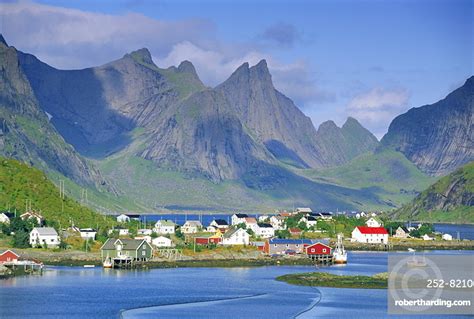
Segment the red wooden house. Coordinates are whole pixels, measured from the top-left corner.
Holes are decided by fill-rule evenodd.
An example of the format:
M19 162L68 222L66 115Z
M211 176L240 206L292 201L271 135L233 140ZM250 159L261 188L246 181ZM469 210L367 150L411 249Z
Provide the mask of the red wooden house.
M20 257L19 255L14 252L10 250L5 250L7 251L0 252L0 264L2 264L6 262L17 262Z
M217 237L195 237L195 243L198 245L218 244L221 242L221 238Z
M330 255L332 254L332 250L329 246L319 242L316 243L306 247L306 252L308 256L323 255Z

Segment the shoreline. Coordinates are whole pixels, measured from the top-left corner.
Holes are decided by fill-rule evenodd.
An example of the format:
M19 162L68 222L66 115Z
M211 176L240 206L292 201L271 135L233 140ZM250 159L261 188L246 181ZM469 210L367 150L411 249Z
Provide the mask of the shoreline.
M338 275L321 272L315 272L313 273L300 273L283 275L275 278L275 280L298 286L311 286L320 287L343 288L368 289L387 289L388 283L388 273L382 273L371 276L359 275Z

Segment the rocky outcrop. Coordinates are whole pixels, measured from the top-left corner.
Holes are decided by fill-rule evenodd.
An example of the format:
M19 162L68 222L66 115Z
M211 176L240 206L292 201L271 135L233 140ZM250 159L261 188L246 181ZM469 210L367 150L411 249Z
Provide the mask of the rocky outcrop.
M390 125L388 132L381 141L382 147L387 147L400 151L423 171L434 176L445 175L466 163L474 160L474 76L466 81L464 85L451 93L444 99L431 105L427 105L417 108L413 108L407 112L395 118Z
M0 155L17 159L36 166L44 170L58 172L82 185L102 187L107 186L99 171L91 164L76 153L73 147L66 143L49 121L48 114L41 110L28 80L20 66L17 49L8 46L2 37L0 43Z
M474 162L471 162L458 169L454 172L442 178L415 198L412 203L405 205L399 212L414 216L422 212L439 211L449 212L464 207L470 207L470 214L474 213Z

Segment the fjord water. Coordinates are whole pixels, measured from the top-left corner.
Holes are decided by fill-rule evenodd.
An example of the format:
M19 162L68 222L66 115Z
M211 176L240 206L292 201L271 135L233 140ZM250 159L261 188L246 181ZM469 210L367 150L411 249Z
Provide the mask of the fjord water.
M278 276L284 274L317 270L340 274L363 274L370 275L386 271L387 265L387 252L352 252L349 256L349 265L318 268L307 266L278 266L247 268L182 268L127 271L123 270L105 270L100 268L86 269L79 267L47 267L43 276L19 277L0 281L0 318L178 318L363 318L373 318L386 317L386 290L318 288L295 286L273 280ZM474 251L436 251L442 254L472 254Z

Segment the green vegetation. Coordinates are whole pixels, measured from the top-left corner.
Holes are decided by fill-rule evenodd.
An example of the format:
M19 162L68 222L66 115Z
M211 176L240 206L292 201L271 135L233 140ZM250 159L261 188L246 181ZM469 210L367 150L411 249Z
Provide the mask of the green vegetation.
M290 284L304 286L330 287L341 288L383 289L387 288L388 277L387 273L383 273L372 276L364 276L360 275L352 276L346 276L317 272L309 273L290 274L277 277L276 280L286 282Z
M435 179L423 173L400 152L388 150L377 152L368 152L357 157L348 163L338 167L322 170L309 170L303 171L304 174L316 181L346 186L367 191L378 195L386 204L376 208L385 209L389 206L400 206L413 198L416 194L424 189L433 182Z
M57 223L57 226L65 227L70 225L72 220L77 227L104 227L113 225L115 222L110 218L102 216L88 208L82 206L74 200L66 196L62 201L59 195L59 190L47 177L44 173L23 163L10 159L0 158L0 209L14 211L21 213L26 210L26 205L30 202L32 209L41 213L47 221Z
M470 162L449 175L443 177L426 189L412 201L393 213L393 218L404 220L413 220L433 222L445 222L474 223L474 208L472 204L474 196L474 162Z

